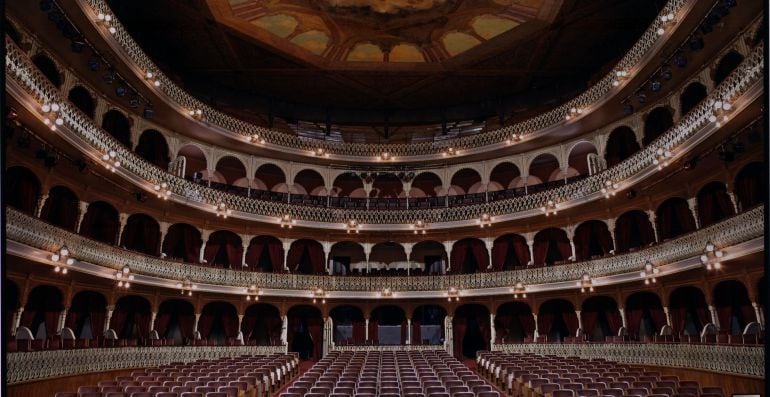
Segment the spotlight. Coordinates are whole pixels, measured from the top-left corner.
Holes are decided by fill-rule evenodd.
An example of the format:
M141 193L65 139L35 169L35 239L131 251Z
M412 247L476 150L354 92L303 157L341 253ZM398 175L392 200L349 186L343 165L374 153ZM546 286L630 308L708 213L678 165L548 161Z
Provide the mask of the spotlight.
M687 64L687 59L684 54L684 53L680 51L675 54L674 59L674 63L679 67L685 67Z
M672 72L669 66L665 65L661 68L661 77L662 79L667 81L672 79Z
M702 37L700 36L695 36L690 40L689 44L689 48L693 51L698 51L704 48L704 42Z
M650 87L651 91L655 92L659 92L662 87L662 83L658 80L656 79L657 80L652 80L650 83Z
M154 115L154 110L151 108L153 107L145 107L143 111L143 117L147 119L152 119Z
M94 57L95 58L91 58L88 62L88 66L91 71L98 71L101 67L102 66L101 62L98 58Z
M640 92L636 94L636 98L640 105L641 104L645 104L647 100L646 94L642 92Z
M127 90L126 88L122 86L118 86L115 91L117 96L119 97L123 97L127 94Z
M103 76L103 81L104 79L105 83L110 84L114 83L117 77L116 78L116 74L113 69L109 69Z
M623 105L623 114L625 115L629 115L633 114L634 110L634 107L629 102L625 102Z

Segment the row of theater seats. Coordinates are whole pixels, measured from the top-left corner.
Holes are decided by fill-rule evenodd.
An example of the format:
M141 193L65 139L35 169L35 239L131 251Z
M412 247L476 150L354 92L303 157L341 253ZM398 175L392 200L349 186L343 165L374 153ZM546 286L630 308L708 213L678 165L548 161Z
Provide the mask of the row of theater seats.
M676 375L665 375L655 371L648 371L643 368L600 359L585 359L577 357L562 357L524 353L478 352L477 363L480 373L505 390L507 394L516 397L533 397L537 396L556 397L593 397L608 396L619 397L628 396L651 397L724 397L722 389L718 387L701 387L697 381L681 380Z
M281 397L450 397L500 397L499 393L490 385L467 367L443 350L409 351L387 352L372 351L362 352L331 352L293 383Z
M122 376L110 381L101 381L96 385L79 386L77 392L58 392L54 397L268 397L283 386L298 373L299 360L296 354L275 354L267 356L245 356L207 360L200 360L188 363L174 363L133 372L128 376Z

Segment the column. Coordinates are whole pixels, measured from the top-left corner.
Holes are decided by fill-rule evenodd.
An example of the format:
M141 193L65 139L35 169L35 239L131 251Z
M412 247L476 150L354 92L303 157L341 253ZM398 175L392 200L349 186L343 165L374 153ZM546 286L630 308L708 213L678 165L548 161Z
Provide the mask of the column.
M654 232L654 237L656 242L660 242L659 236L658 229L657 231L656 213L652 210L648 210L647 213Z
M575 226L570 226L566 228L566 230L569 241L571 249L571 260L574 261L576 260L576 247L574 242Z
M105 319L104 330L105 331L109 330L110 328L110 324L112 315L114 311L115 307L114 305L110 305L108 306L107 307L107 314Z
M663 308L665 315L666 319L666 323L668 326L672 326L672 323L670 314L669 307L665 306Z
M81 225L88 208L89 204L89 203L84 201L80 201L79 204L79 214L76 231L78 233L80 233Z
M163 243L166 235L167 235L169 227L171 226L170 223L166 222L161 222L159 223L160 229L160 234L158 252L162 254L163 254Z
M153 311L151 314L150 327L150 331L151 333L154 329L155 331L155 323L157 316L157 311Z
M365 256L366 264L366 273L368 274L370 269L369 266L369 261L371 250L372 252L373 244L371 243L364 243L362 244Z
M246 239L242 239L242 247L243 248L242 253L241 263L243 268L248 267L248 266L246 262L246 256L248 249L250 245L250 238ZM249 236L244 236L247 237L251 237Z
M621 321L622 327L627 329L627 322L626 315L625 311L623 307L619 307L618 309L621 317Z
M406 256L407 268L407 276L409 276L411 271L411 258L410 258L412 250L414 244L412 243L405 243L403 244L402 244L404 248Z
M490 237L488 237L484 239L486 249L487 249L489 261L487 268L488 270L492 269L493 266L492 261L493 256L492 255L492 251L494 243L494 239Z
M445 318L444 325L445 332L444 339L445 348L449 354L454 355L453 348L453 325L452 316L447 315Z
M365 191L366 195L366 208L369 209L370 201L370 194L372 190L372 183L368 183L364 182L364 186L363 187Z
M406 208L409 209L409 201L411 186L412 183L411 180L407 182L403 181L402 181L406 202Z
M119 215L119 223L120 221L119 229L117 235L115 239L115 243L116 245L120 245L122 235L126 225L129 214L121 213Z
M331 275L333 274L333 267L330 263L330 254L332 243L328 241L323 241L321 242L324 253L325 268L328 274Z
M411 345L412 341L412 327L411 318L407 318L407 336L406 343L407 345Z
M242 327L242 323L244 316L244 314L238 314L238 327L237 329L240 334Z
M13 317L11 323L12 327L10 331L10 336L15 336L17 328L20 326L20 322L24 308L25 307L21 306L14 312Z
M611 237L613 245L613 250L612 248L613 253L616 252L617 248L616 238L615 231L615 219L607 219L606 221Z
M715 325L718 330L720 329L720 326L718 317L716 309L713 305L709 305L708 308L711 318L711 322Z
M760 325L761 328L764 329L764 323L762 315L762 311L758 303L756 302L752 302L752 303L757 321Z
M49 196L48 194L42 194L38 201L35 212L35 216L39 218L41 215L42 210Z
M736 214L739 213L739 206L735 195L732 191L728 190L727 189L727 193L732 203Z
M250 197L251 187L254 179L252 176L251 178L247 178L248 185L247 188L247 197Z
M533 335L533 340L539 336L539 331L538 318L537 314L533 312L532 315L533 315L535 327Z
M584 329L583 328L583 322L581 314L581 310L576 310L575 312L577 317L578 323L578 329L581 330L582 330L583 334L587 334L589 332Z
M289 270L287 261L289 250L293 241L295 241L291 239L281 239L283 247L283 252L284 256L283 261L283 266L284 270L288 272Z
M451 254L452 248L455 242L456 241L444 241L443 244L444 246L447 259L446 273L449 273L451 270Z
M530 235L528 235L526 241L529 251L530 259L530 263L527 265L531 264L534 264L534 249L533 251L534 243L534 237Z
M490 313L490 341L489 348L490 352L492 350L492 346L495 344L496 340L496 330L494 324L495 315L494 313Z
M369 339L369 320L367 317L365 320L365 340L368 341Z
M200 248L199 257L199 263L203 263L204 261L204 255L207 242L210 236L211 232L210 230L202 230L201 233L202 244Z
M61 333L61 332L64 327L68 311L68 307L65 306L61 312L60 313L58 320L57 327L56 326L57 333Z
M700 222L697 209L697 199L698 198L695 197L687 199L688 206L691 212L695 222L696 228L696 229L700 229Z
M281 343L284 345L288 345L288 316L284 314L281 318L282 320L281 339Z
M202 313L195 313L195 318L193 330L194 330L194 334L198 332L198 328L199 320L201 316Z

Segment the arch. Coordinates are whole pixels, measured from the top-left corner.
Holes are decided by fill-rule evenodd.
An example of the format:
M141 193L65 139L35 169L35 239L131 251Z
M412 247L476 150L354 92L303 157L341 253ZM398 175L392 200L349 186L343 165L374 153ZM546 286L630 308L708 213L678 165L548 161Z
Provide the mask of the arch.
M534 236L533 253L533 264L537 266L549 266L566 261L572 256L570 242L566 232L562 229L556 228L548 228L539 232Z
M120 240L120 245L127 249L155 256L159 255L160 243L160 226L156 220L148 215L142 213L129 215Z
M286 264L291 272L303 274L323 274L325 271L325 262L323 246L318 241L307 239L300 239L292 242L287 255Z
M663 241L674 238L679 236L696 230L695 221L686 200L679 197L673 197L666 200L657 207L656 214L657 229L659 232L659 239Z
M714 84L717 85L724 81L743 61L744 57L740 53L731 50L720 59L716 66L714 70L713 79Z
M371 311L369 325L369 336L371 340L380 345L391 345L406 344L407 332L405 311L399 306L386 304L375 308Z
M458 195L482 192L486 190L482 183L482 178L477 170L470 168L462 168L454 173L450 181L450 195Z
M372 189L369 197L388 198L396 198L404 196L403 184L400 178L396 174L390 173L377 173L372 184Z
M699 335L703 327L710 322L708 307L704 294L699 288L692 286L685 286L678 288L671 292L669 300L669 308L673 331L675 335Z
M275 306L265 303L256 303L249 306L245 312L241 328L244 338L244 342L248 345L258 345L262 346L269 345L273 346L282 344L281 338L282 328L282 319L279 311Z
M38 69L56 88L60 88L62 84L63 80L62 74L59 70L57 65L51 58L44 54L38 54L33 57L32 60L33 63Z
M528 265L531 261L529 249L526 239L522 236L517 234L507 234L494 239L492 250L492 268L497 271L502 270L510 270L524 267Z
M125 295L117 300L110 322L109 328L115 331L119 339L146 339L149 337L151 314L151 304L146 298L136 295Z
M439 305L426 304L418 306L414 309L411 319L412 323L412 339L410 343L420 345L442 345L444 338L444 324L447 313L446 309Z
M109 203L102 201L97 201L89 204L82 221L79 233L84 236L89 238L109 244L115 244L120 225L119 214L117 210Z
M735 178L734 185L734 189L739 206L743 211L765 202L767 189L768 175L766 165L760 162L753 162L744 166L739 172Z
M568 165L570 169L574 170L574 172L568 172L568 177L571 177L570 173L576 172L579 175L589 175L589 169L587 156L590 154L597 154L598 152L594 144L587 141L582 141L575 144L571 149L568 156Z
M757 321L747 290L744 284L736 280L725 280L715 285L713 291L714 303L717 313L720 332L725 332L735 335L741 334L746 325L750 322Z
M515 188L521 181L521 173L518 167L514 164L510 162L501 162L493 168L490 174L490 181L488 190L490 191L505 190Z
M640 210L632 210L624 213L616 219L615 226L615 231L616 253L621 253L635 250L651 244L655 242L655 233L647 213Z
M168 144L163 134L156 130L152 129L147 129L140 136L135 152L142 158L162 169L167 171L170 160Z
M444 245L439 242L431 240L424 240L413 245L410 255L410 261L423 264L423 274L443 274L445 271L447 258Z
M38 285L29 292L21 318L20 325L29 328L36 339L45 339L48 337L56 335L59 315L64 308L63 295L59 288L49 285Z
M421 172L412 180L411 189L409 193L409 197L436 197L443 193L443 184L441 179L435 172Z
M474 273L486 270L489 264L489 256L484 242L477 238L465 238L454 243L450 255L451 259L450 263L453 273Z
M170 225L162 244L162 252L172 259L178 259L190 263L199 263L200 249L203 243L200 231L192 225L181 223Z
M597 220L590 220L582 223L576 227L573 238L573 242L575 246L576 261L583 261L593 259L610 254L615 249L613 243L612 236L605 222Z
M528 173L530 177L535 177L533 178L528 178L527 185L534 185L548 181L557 180L563 178L563 175L559 176L561 171L558 159L552 153L541 153L532 159L529 165Z
M478 351L483 350L488 350L491 336L490 317L490 313L487 307L483 305L474 303L468 303L457 307L453 319L454 355L459 359L466 358L475 358Z
M363 182L356 172L346 172L339 175L334 179L332 192L334 196L343 197L350 197L365 198L365 194Z
M175 345L190 344L194 337L195 330L193 329L195 320L195 309L191 302L181 299L166 299L159 306L154 328L158 333L159 337L168 340L173 338Z
M283 267L284 251L282 242L276 237L267 235L263 235L252 238L246 252L246 264L251 271L273 272L278 273L283 272Z
M325 181L321 174L317 171L312 169L304 169L297 173L294 178L291 193L307 195L325 195L321 192L325 191Z
M96 106L94 98L88 90L81 86L76 85L68 92L68 99L71 103L88 117L94 120Z
M365 322L364 315L361 309L352 305L341 305L335 307L329 312L329 316L333 319L334 329L333 339L336 344L363 344L365 341Z
M700 189L697 195L697 210L701 228L705 227L727 218L735 214L735 210L725 184L721 182L714 181L707 184Z
M535 322L531 307L526 302L514 301L504 303L497 308L495 319L496 343L518 343L522 342L527 338L534 341Z
M672 113L670 109L663 106L661 106L654 109L647 114L644 123L643 145L647 146L658 137L673 126L674 122Z
M131 122L123 113L115 109L111 109L103 115L102 124L102 128L120 143L129 148L132 148L131 137Z
M41 191L41 185L36 175L26 167L18 166L7 168L4 180L4 199L6 204L19 210L29 215L35 215L36 210Z
M699 82L692 82L684 89L680 95L680 110L682 115L684 115L694 108L703 100L707 97L707 90L705 86Z
M366 270L367 260L363 246L356 242L348 241L340 241L331 246L329 256L329 258L332 263L332 274L344 275L349 274L355 270L362 272Z
M369 257L370 266L377 264L385 265L385 267L391 269L397 266L400 262L402 263L407 261L406 253L404 248L400 243L389 241L375 244L372 248Z
M104 295L98 292L87 290L83 290L74 295L65 320L65 326L72 330L77 338L82 339L96 339L103 335L107 310L107 301Z
M180 148L177 154L179 156L184 156L186 160L185 175L186 178L195 178L198 173L198 179L202 178L202 174L204 173L208 176L207 167L208 169L208 160L206 155L200 147L194 144L187 144Z
M286 192L286 176L283 170L275 164L270 163L266 163L259 166L255 172L255 179L261 181L264 186L264 190Z
M563 341L565 337L576 335L578 327L578 318L573 304L567 300L561 299L552 299L545 302L540 306L537 321L539 335L546 335L548 341Z
M77 226L79 210L79 200L76 194L71 190L64 186L56 186L49 190L47 199L41 211L41 219L64 229L74 232Z
M323 332L323 320L321 311L316 307L308 305L298 305L290 308L287 314L288 322L287 335L289 352L298 352L300 359L309 359L316 360L320 359L322 354Z
M224 156L219 159L215 166L215 171L221 175L223 179L222 183L233 185L238 180L247 177L246 167L239 158L232 156Z
M238 315L236 307L229 302L215 301L206 304L202 309L200 318L198 322L198 330L201 334L201 338L212 342L216 342L217 345L234 345L234 341L238 336Z
M634 293L628 296L625 303L625 308L627 323L628 334L633 339L641 341L651 336L659 331L666 323L666 318L661 301L658 295L652 292L643 291Z
M581 312L583 331L589 341L603 342L607 336L612 336L617 335L619 330L622 325L622 320L618 308L617 302L613 298L606 296L592 296L585 300L582 305Z
M609 135L605 151L605 159L608 168L618 164L640 150L634 131L629 127L625 126L621 126L614 129Z
M221 230L211 233L204 249L204 259L207 264L215 266L220 265L226 268L242 268L242 262L243 247L241 237L230 231Z

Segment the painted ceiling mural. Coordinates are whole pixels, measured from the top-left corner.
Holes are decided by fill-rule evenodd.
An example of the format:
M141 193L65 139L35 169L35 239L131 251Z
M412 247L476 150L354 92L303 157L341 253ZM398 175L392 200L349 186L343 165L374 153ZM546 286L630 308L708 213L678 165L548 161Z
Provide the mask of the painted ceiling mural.
M208 4L228 3L230 18L239 23L245 22L262 32L253 32L252 37L297 56L298 50L312 56L321 57L326 60L361 63L436 63L457 56L511 31L530 20L537 19L547 0L210 0Z

